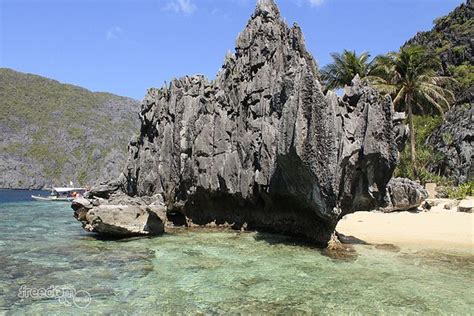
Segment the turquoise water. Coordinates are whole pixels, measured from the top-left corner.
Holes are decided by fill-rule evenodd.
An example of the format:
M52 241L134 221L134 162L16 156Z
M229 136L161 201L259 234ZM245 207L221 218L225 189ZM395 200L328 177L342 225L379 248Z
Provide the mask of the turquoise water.
M273 235L227 231L178 231L156 238L115 241L99 240L83 231L74 218L68 204L24 201L0 204L0 314L94 314L99 313L123 315L152 313L167 314L221 314L225 313L336 314L471 314L474 306L473 289L474 257L442 253L381 250L373 246L356 246L356 256L348 260L337 260L324 255L319 250L296 244L290 239ZM72 300L59 301L57 297L26 297L20 293L22 287L38 289L52 287L74 289L77 296L84 295L74 305Z

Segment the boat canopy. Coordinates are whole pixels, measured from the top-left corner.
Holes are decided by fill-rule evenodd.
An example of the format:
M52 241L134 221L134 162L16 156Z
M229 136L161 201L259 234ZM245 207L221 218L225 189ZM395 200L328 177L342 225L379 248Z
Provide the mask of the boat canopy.
M84 188L76 188L60 187L55 187L54 186L53 191L59 192L57 193L62 193L78 191L86 191L86 189Z

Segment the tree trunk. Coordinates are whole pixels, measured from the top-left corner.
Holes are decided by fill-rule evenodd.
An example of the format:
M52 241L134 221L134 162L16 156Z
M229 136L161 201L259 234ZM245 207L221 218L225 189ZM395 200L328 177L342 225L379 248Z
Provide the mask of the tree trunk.
M413 114L411 98L408 94L406 98L406 102L408 113L409 125L410 135L410 139L411 159L412 165L414 172L415 170L415 165L414 165L416 157L415 138L414 122L413 118Z

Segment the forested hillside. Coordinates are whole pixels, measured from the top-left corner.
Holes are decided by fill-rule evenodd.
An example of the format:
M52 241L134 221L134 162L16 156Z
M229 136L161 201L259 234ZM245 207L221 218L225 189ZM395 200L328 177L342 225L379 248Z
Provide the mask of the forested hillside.
M118 175L125 161L128 141L131 135L138 131L139 121L138 116L139 104L136 100L107 93L94 93L82 88L35 75L23 73L4 68L0 70L0 136L0 188L39 188L67 184L71 181L78 185L89 185L101 180L112 178Z

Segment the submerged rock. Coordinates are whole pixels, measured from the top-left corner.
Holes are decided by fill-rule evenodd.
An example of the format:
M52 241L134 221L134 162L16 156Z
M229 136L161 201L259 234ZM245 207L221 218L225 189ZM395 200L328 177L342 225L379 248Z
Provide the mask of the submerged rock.
M392 244L375 244L375 248L381 250L383 250L397 253L401 251L400 247L397 246Z
M390 179L397 160L397 148L404 139L405 127L395 112L390 98L384 97L357 77L341 99L333 92L323 95L316 62L306 49L301 29L295 24L291 29L282 21L278 8L272 0L261 0L246 27L237 39L235 54L228 54L216 79L211 82L201 76L186 77L172 81L169 86L149 90L143 101L140 116L142 124L140 134L130 140L128 161L121 178L110 185L112 194L119 184L120 190L133 197L145 197L161 193L168 208L168 216L174 223L199 225L231 223L234 228L258 229L303 237L326 246L339 219L346 214L358 210L369 210L384 204L386 185ZM108 197L107 186L102 185L99 189L93 189L91 196Z
M418 208L424 200L428 198L428 192L419 184L411 180L404 178L392 178L388 184L388 188L387 195L388 205L382 209L385 212L401 211L405 211Z

